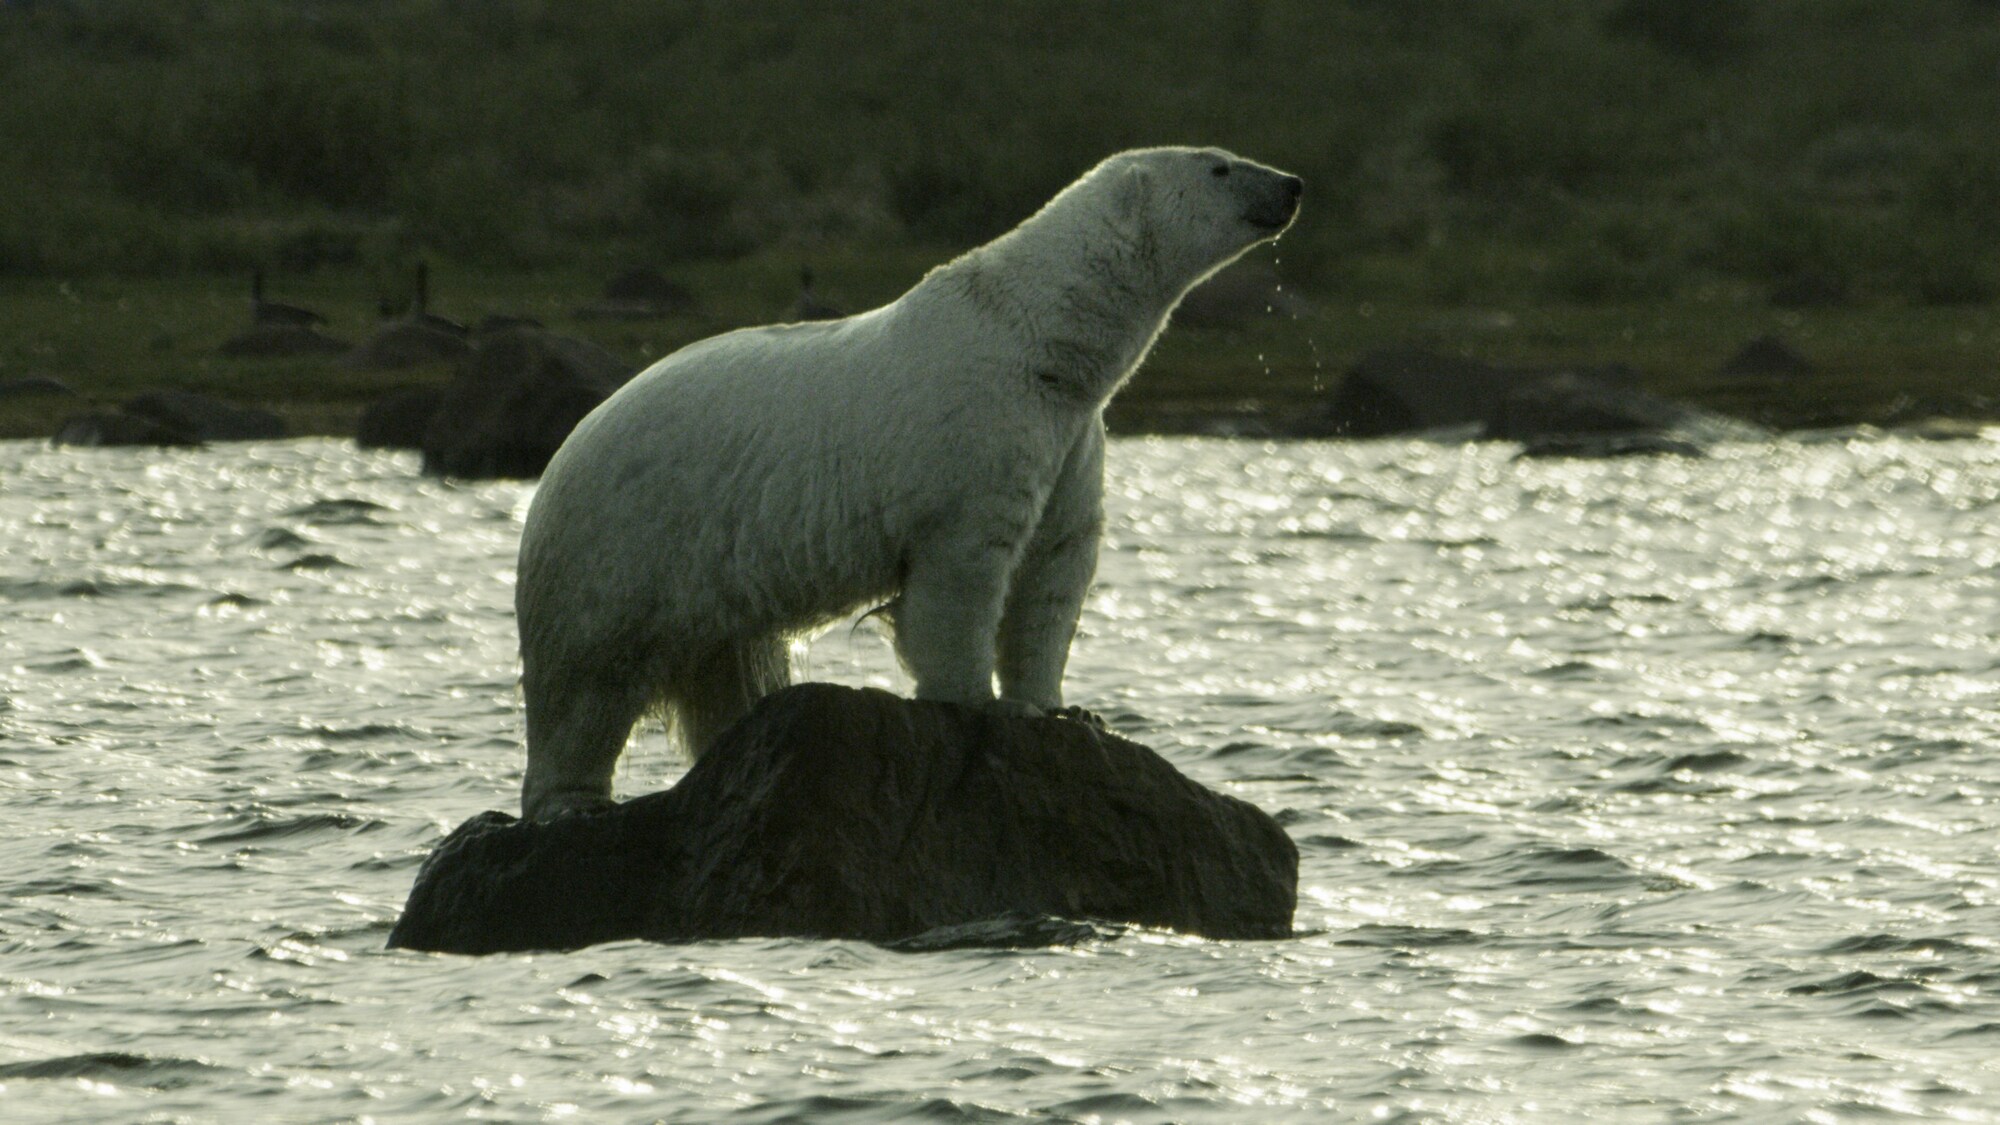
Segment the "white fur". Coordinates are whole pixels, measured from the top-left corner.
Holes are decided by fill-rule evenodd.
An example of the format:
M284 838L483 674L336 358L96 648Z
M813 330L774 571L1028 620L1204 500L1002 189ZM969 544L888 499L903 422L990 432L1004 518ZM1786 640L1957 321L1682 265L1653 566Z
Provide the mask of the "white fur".
M523 814L537 819L609 801L614 764L638 715L658 705L695 755L761 696L788 682L787 642L857 610L890 602L896 648L921 697L1037 713L1062 706L1061 680L1081 603L1094 571L1101 519L1103 406L1142 360L1180 297L1207 274L1280 231L1295 210L1298 180L1217 150L1148 149L1111 156L1011 232L934 270L895 303L842 320L741 330L692 344L641 373L581 423L548 466L525 522L517 593L529 733Z

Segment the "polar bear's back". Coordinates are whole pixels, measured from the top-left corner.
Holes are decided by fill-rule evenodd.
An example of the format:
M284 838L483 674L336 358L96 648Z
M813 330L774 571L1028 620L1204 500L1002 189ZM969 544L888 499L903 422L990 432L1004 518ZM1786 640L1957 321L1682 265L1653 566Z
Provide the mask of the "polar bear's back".
M797 425L810 416L823 417L826 410L840 411L864 389L866 365L857 361L882 333L878 313L864 317L744 329L701 340L670 354L635 376L577 428L578 451L593 450L597 441L668 440L699 435L702 446L737 434L761 440L776 436L798 440L825 427ZM802 411L803 399L813 402L810 412ZM609 431L600 439L592 434L601 427Z
M885 522L885 477L896 476L893 449L852 439L880 427L856 424L862 414L880 411L885 384L897 374L874 360L885 325L879 312L840 321L742 330L692 344L643 371L579 425L545 472L524 527L518 600L524 630L563 619L562 635L577 639L615 635L626 622L648 621L648 631L672 636L676 649L745 634L810 628L824 618L829 601L856 606L887 595L895 583L895 529ZM663 637L634 638L633 645L659 644ZM604 654L576 652L569 659L603 658ZM599 628L574 627L602 616Z

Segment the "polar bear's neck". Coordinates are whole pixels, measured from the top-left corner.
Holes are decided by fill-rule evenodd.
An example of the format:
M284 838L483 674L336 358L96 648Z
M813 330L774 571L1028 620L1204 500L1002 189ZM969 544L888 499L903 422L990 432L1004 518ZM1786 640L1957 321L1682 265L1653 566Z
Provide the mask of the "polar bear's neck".
M1019 372L1045 393L1090 409L1101 408L1144 359L1190 282L1168 276L1151 233L1121 230L1089 208L1060 208L1060 198L1015 230L936 269L919 288L954 294L973 309L983 331L1015 342L1027 370Z

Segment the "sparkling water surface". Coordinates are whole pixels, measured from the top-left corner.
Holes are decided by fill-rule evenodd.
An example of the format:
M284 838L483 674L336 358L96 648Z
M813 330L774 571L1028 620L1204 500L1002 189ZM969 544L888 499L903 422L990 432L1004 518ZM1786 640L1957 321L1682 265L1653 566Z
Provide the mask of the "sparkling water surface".
M1072 660L1069 695L1197 778L1276 814L1301 848L1300 907L1292 940L1231 943L1114 927L1074 948L901 953L853 942L743 941L468 958L382 949L421 858L462 819L515 804L522 757L511 602L513 554L530 485L424 481L411 458L315 440L162 452L0 447L0 1117L8 1122L641 1121L742 1122L1841 1121L1865 1118L2000 1121L2000 442L1798 441L1724 447L1709 459L1517 461L1514 446L1143 439L1112 445L1106 552ZM840 626L811 645L811 677L906 688L873 628ZM640 736L620 773L623 796L669 785L679 771L656 734Z

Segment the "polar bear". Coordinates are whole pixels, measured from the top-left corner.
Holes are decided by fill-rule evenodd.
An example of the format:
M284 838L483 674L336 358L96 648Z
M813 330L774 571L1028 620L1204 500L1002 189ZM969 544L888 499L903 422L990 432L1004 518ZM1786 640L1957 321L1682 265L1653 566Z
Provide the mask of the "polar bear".
M919 697L1039 715L1062 706L1062 678L1081 605L1095 569L1100 528L1105 404L1145 357L1179 299L1200 280L1291 224L1302 193L1301 179L1215 149L1170 148L1125 151L1104 160L1010 232L933 270L894 303L843 319L738 330L689 345L644 370L580 423L547 466L525 520L516 593L528 740L522 814L538 820L610 804L614 766L639 715L655 707L694 756L762 696L788 683L789 642L858 610L889 604L895 649Z

